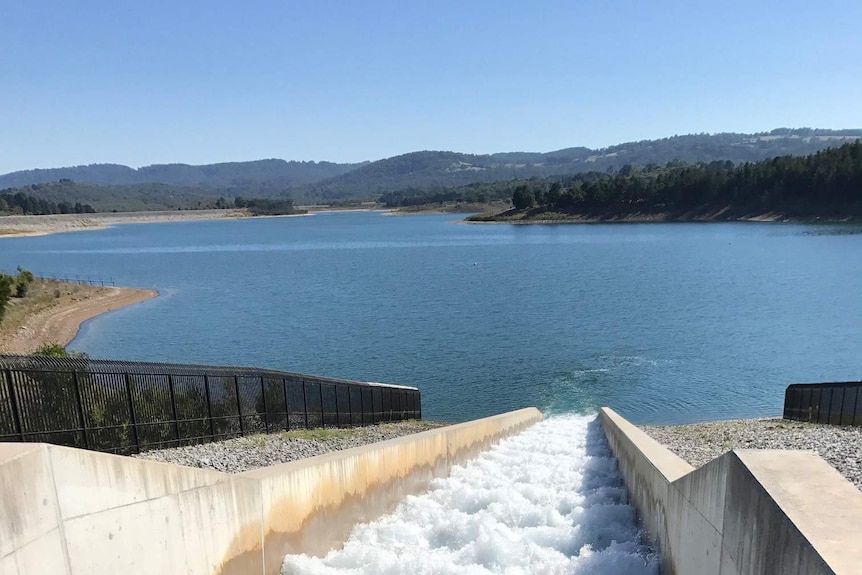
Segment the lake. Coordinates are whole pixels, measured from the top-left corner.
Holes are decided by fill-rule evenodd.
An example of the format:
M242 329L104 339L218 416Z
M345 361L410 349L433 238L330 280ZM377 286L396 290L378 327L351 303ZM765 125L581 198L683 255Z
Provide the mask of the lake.
M788 383L862 379L862 290L860 286L862 227L853 225L752 224L462 225L459 215L388 216L377 212L343 212L301 217L131 225L96 231L0 240L0 269L12 270L18 265L38 272L112 277L120 285L159 289L162 297L88 321L71 347L93 357L256 366L420 387L425 418L458 421L532 405L550 412L589 412L608 404L636 423L673 423L780 414Z

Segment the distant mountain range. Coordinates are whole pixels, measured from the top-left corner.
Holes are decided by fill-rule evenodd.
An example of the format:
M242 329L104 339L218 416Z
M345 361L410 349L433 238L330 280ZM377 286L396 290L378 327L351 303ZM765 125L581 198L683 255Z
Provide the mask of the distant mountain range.
M716 161L751 162L784 155L804 155L862 138L862 130L782 129L756 134L728 133L687 135L625 143L601 149L569 148L546 153L512 152L481 155L444 151L419 151L377 161L352 164L286 161L275 159L194 166L183 164L161 164L134 169L123 165L107 164L21 171L0 175L0 189L21 188L28 193L54 201L86 201L98 209L157 209L198 206L212 198L291 196L299 202L364 199L375 199L384 193L414 191L509 179L565 175L594 171L614 171L627 166L665 165L669 162L695 163ZM49 184L62 181L63 185Z
M222 188L268 182L277 182L285 188L296 187L341 175L359 167L364 164L340 164L328 162L305 162L268 159L255 161L222 163L197 166L182 164L160 164L147 166L136 169L116 164L94 164L82 166L17 171L0 176L0 188L19 187L68 179L76 182L99 185L124 185L156 183L187 187Z

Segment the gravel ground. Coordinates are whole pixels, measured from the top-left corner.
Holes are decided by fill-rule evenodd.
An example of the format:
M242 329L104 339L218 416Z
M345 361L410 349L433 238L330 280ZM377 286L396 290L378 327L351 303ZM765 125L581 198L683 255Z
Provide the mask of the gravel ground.
M862 491L862 427L846 427L805 423L780 419L750 419L672 426L640 426L645 432L695 467L699 467L714 458L734 448L751 449L791 449L815 451Z
M134 456L140 458L232 473L237 473L257 468L286 462L390 439L440 427L447 424L427 421L407 421L355 428L299 430L268 435L264 434L243 437L222 441L161 450L148 451Z

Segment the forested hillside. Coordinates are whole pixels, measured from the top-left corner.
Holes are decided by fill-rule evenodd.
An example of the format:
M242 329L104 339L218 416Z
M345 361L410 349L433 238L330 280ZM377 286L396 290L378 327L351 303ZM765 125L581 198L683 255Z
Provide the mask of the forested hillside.
M207 207L218 198L246 197L292 199L299 204L365 200L375 200L384 195L391 199L446 193L454 187L520 179L553 177L569 174L614 174L626 166L652 171L671 162L693 163L718 161L751 162L789 154L804 155L862 137L862 130L778 129L768 133L752 134L729 133L688 135L626 143L602 149L568 148L547 153L511 152L481 155L442 151L415 152L368 163L338 164L327 162L287 162L283 160L225 163L200 166L173 164L147 166L136 170L125 166L108 164L16 172L0 176L0 188L11 188L54 202L89 203L100 211L127 210L180 209Z
M785 156L759 162L734 166L729 160L693 165L672 164L642 169L628 166L618 174L610 177L588 179L580 182L553 179L517 183L511 196L515 210L497 216L472 218L476 220L513 219L565 219L570 215L614 219L635 214L662 214L671 217L706 217L725 219L767 214L790 218L826 217L837 218L862 217L862 140L806 156Z
M130 185L148 183L157 183L184 187L215 188L246 187L262 183L276 183L282 187L297 187L339 175L354 169L362 164L340 164L328 162L304 162L270 159L247 162L235 162L196 166L183 164L165 164L145 166L137 169L115 164L96 164L85 166L19 171L0 176L0 188L19 187L68 179L76 182L100 185Z
M0 215L41 215L79 213L95 213L95 209L91 206L77 202L73 204L63 201L56 203L21 192L12 193L8 190L1 190L0 195Z
M23 194L51 203L58 204L63 202L88 204L100 212L121 211L149 211L208 208L213 206L217 198L203 192L198 188L187 188L156 183L150 184L104 186L74 182L70 180L62 180L57 182L30 185L19 188L12 188L0 191L7 194Z
M416 152L374 162L340 176L303 187L297 195L326 199L340 199L354 197L371 197L393 192L409 195L449 186L459 186L471 183L593 172L613 172L627 165L642 167L665 164L674 161L689 163L730 160L735 163L756 161L787 154L804 155L862 137L862 130L845 130L779 129L764 134L698 134L627 143L603 149L572 148L546 153L506 153L483 155L464 154L453 152Z

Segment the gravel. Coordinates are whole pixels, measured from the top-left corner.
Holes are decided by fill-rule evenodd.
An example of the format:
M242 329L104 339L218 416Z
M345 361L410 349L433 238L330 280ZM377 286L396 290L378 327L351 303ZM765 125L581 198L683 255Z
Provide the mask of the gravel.
M732 449L790 449L815 451L858 488L862 491L862 427L823 425L770 418L760 419L735 420L674 426L641 426L642 430L692 465L698 467Z
M425 421L405 421L352 428L299 430L274 434L259 434L222 441L161 450L148 451L134 456L145 459L231 473L237 473L257 468L305 458L403 436L444 426L444 423Z

